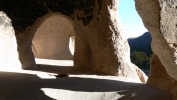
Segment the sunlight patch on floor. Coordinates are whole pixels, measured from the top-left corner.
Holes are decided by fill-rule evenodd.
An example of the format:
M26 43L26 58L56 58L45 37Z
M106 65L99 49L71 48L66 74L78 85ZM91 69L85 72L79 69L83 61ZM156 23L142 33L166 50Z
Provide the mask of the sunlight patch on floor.
M1 63L0 66L0 72L12 72L19 73L28 74L35 75L40 78L43 79L56 79L56 77L54 77L58 74L49 72L36 71L34 69L33 71L29 70L23 70L21 67L20 61L18 64ZM37 58L35 59L37 64L46 65L51 65L58 66L69 67L73 66L73 61L71 60L57 60L39 59Z
M111 92L86 92L78 91L74 91L59 89L43 88L40 89L46 94L44 95L46 95L50 97L51 98L58 100L103 100L101 99L106 100L108 100L109 97L109 99L112 98L112 100L115 100L121 97L121 95L117 94L117 91Z
M38 77L42 79L55 79L57 78L53 75L48 74L44 73L40 74L37 74Z
M73 60L59 60L45 59L35 58L36 63L39 64L44 65L48 65L61 66L73 66Z

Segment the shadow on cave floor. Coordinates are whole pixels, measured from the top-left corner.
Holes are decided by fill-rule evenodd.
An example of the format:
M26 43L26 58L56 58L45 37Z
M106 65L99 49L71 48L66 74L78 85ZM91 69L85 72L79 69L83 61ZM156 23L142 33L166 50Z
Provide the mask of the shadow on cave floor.
M89 77L76 75L72 75L68 77L52 78L42 78L38 77L41 75L33 74L22 73L8 72L0 72L0 100L169 100L170 96L164 92L153 88L147 85L139 83L135 83L127 82L119 80L105 79L104 77L106 76L99 76ZM50 76L47 72L46 75Z
M38 69L35 70L39 71L48 72L62 74L81 74L96 75L103 75L103 74L96 72L91 71L89 70L75 69L73 66L73 60L66 60L62 59L64 60L47 59L35 58L38 68Z
M82 74L91 75L103 75L103 74L96 72L88 70L76 69L75 70L74 66L61 66L47 65L37 65L38 67L39 68L35 70L37 71L48 72L52 73L63 74L73 74L78 75Z

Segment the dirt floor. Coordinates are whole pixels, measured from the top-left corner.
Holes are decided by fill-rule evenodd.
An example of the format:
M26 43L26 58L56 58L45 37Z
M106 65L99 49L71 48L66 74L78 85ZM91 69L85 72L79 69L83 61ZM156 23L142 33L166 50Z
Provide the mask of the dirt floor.
M107 76L99 74L95 74L94 72L84 71L80 71L72 70L74 69L70 66L62 66L44 65L40 65L39 69L35 71L16 70L11 71L6 69L0 71L0 100L170 100L171 96L165 92L154 88L136 81L130 79L126 79L114 76Z

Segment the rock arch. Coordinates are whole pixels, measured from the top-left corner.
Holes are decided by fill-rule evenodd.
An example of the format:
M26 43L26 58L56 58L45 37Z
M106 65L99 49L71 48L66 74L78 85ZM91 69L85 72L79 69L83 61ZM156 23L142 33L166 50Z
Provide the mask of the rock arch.
M74 36L74 28L71 22L68 17L58 13L48 13L48 14L38 19L32 27L37 28L32 41L32 49L34 54L36 58L54 59L58 60L67 59L73 59L73 55L70 53L74 51L70 51L69 46L69 39ZM39 27L37 27L38 23L41 23ZM73 50L72 47L71 50Z

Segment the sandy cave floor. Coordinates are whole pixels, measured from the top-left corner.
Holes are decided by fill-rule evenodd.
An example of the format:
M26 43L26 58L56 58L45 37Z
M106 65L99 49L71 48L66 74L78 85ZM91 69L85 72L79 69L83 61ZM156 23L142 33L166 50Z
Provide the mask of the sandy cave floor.
M17 69L17 70L4 69L0 71L0 100L170 100L170 95L164 92L141 83L134 80L121 78L120 77L112 76L107 76L95 74L94 72L82 71L76 71L72 69L72 61L61 61L57 62L55 61L51 63L58 65L59 66L49 65L40 65L38 70L34 71ZM63 74L61 73L66 73L70 76L64 77L57 77L58 74ZM41 61L37 61L38 64L41 64ZM44 61L45 63L48 61Z

